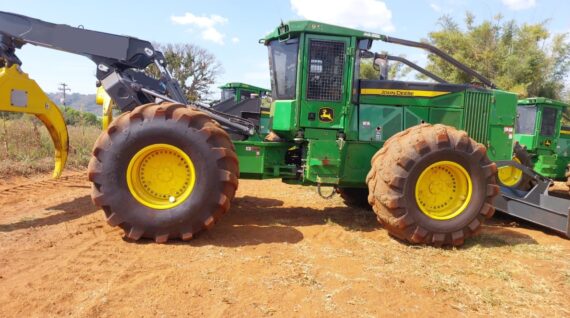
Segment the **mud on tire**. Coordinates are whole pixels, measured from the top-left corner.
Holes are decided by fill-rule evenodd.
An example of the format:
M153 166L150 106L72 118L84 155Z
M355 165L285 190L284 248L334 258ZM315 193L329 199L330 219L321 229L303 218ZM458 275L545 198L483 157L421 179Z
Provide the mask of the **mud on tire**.
M491 200L500 192L496 182L497 166L487 158L485 147L468 137L467 133L448 126L423 124L408 129L392 136L371 160L372 167L367 177L369 192L368 199L380 221L392 236L413 243L441 246L446 245L458 246L463 244L465 239L477 233L485 219L491 218L495 211ZM447 220L436 220L429 217L420 210L415 195L416 182L424 169L439 161L449 161L458 164L466 170L472 182L472 195L466 207L459 215Z
M109 225L122 227L127 237L135 241L141 238L150 238L160 243L176 238L187 240L202 230L211 227L228 210L238 185L239 169L234 147L228 135L206 114L179 104L165 103L160 105L149 104L138 107L133 111L122 114L100 136L95 144L88 170L89 179L92 183L92 201L104 210ZM158 210L140 203L130 191L127 182L127 169L132 158L138 151L152 144L165 144L175 146L190 158L195 168L195 183L189 196L176 206L166 209Z

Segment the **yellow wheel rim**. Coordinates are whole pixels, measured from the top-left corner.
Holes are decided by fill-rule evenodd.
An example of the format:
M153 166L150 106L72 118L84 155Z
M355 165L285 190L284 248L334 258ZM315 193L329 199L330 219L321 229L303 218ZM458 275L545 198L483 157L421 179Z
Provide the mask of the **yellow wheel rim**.
M174 146L166 144L153 144L142 149L135 154L128 165L127 174L127 182L130 192L138 202L148 207L161 210L173 208L185 201L190 195L194 187L196 177L193 163L189 156L182 150Z
M454 162L448 161L441 161L428 166L420 175L416 183L415 192L416 203L422 212L429 217L436 220L449 220L461 214L466 208L471 200L472 192L472 182L470 177L466 170L460 165Z
M512 166L503 166L498 169L498 177L500 182L504 185L508 187L512 187L517 185L521 181L523 174L522 170ZM513 161L514 161L520 164L521 162L517 157L513 157Z

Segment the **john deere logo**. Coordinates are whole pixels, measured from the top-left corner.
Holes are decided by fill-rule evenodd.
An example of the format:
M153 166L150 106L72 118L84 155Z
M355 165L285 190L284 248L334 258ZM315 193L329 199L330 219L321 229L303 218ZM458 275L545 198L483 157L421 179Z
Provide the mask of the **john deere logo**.
M334 119L334 112L332 108L326 107L324 107L319 109L319 120L323 122L332 122Z
M548 140L545 140L544 144L548 147L550 147L552 143L551 140L547 139Z

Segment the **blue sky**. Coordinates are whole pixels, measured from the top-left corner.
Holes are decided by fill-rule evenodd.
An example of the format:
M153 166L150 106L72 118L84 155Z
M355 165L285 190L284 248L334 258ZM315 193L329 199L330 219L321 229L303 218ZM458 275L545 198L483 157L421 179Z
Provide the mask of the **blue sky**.
M425 38L428 32L437 28L437 20L443 13L458 17L458 22L463 19L465 11L473 12L478 20L489 19L500 13L507 20L514 19L520 22L535 23L549 20L547 26L553 33L570 32L570 26L570 1L524 0L411 0L407 1L371 0L290 0L268 1L244 0L240 1L220 0L153 1L141 0L136 1L100 0L96 1L32 0L19 0L2 3L0 10L22 14L51 22L68 24L73 26L82 25L88 29L133 36L147 40L164 43L192 43L207 49L214 54L221 63L225 71L218 77L218 84L233 81L240 81L269 88L269 75L266 48L257 41L282 21L307 18L413 40ZM59 83L66 82L74 92L95 93L95 66L89 59L67 53L26 45L18 54L23 63L23 68L46 92L56 92ZM379 44L374 47L378 51L386 50L393 54L404 54L409 58L420 63L426 59L421 51Z

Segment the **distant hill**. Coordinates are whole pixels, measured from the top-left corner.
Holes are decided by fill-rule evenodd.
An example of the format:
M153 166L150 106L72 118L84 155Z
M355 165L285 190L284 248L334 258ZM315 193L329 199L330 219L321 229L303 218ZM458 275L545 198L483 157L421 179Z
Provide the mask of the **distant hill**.
M96 94L87 94L73 93L66 96L66 105L77 110L93 113L98 116L102 116L102 107L96 104L95 99ZM55 103L60 106L62 102L62 93L47 93L48 97Z

